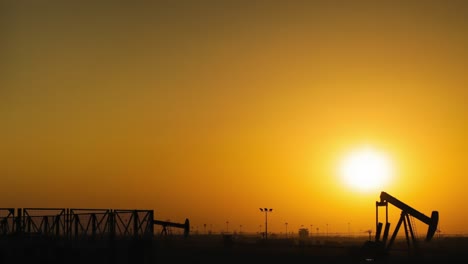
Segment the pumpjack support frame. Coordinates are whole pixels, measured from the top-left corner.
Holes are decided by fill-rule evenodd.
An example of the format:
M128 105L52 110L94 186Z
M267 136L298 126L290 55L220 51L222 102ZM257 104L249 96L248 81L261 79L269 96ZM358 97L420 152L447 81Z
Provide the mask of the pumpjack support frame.
M413 217L428 225L425 241L430 241L433 237L436 231L439 220L439 215L438 211L432 211L431 217L429 217L420 212L389 194L385 192L381 192L380 197L380 201L376 201L376 232L375 241L379 243L384 247L384 251L388 252L391 248L402 223L404 226L405 235L408 247L408 250L416 250L418 246L410 217ZM400 209L401 209L401 214L398 222L390 239L386 245L390 224L388 221L388 205L389 203ZM380 238L383 224L377 220L380 218L378 217L379 207L381 207L384 206L386 210L385 228L382 240Z

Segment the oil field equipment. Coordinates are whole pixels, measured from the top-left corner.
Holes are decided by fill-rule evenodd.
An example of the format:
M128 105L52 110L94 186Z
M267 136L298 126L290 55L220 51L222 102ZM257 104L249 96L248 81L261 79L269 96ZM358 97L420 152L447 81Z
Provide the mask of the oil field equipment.
M376 258L389 255L388 253L392 247L401 225L403 224L405 235L409 253L418 253L418 241L415 235L414 227L410 217L414 217L428 226L425 238L425 241L430 241L436 232L439 220L439 215L438 211L432 211L431 217L429 217L385 192L381 192L380 197L380 201L376 201L376 228L375 241L368 241L364 244L363 249L366 255L370 258ZM390 224L388 221L388 203L402 210L400 216L392 235L388 240L388 236L390 228ZM378 212L379 214L379 207L385 207L386 216L385 217L385 226L382 238L381 235L383 223L379 221Z
M152 238L154 234L154 225L162 225L162 235L167 235L167 227L183 228L185 237L189 236L190 226L188 218L183 224L157 220L153 218L154 214L153 210L98 209L54 208L0 208L0 237L50 237L71 239L130 238Z

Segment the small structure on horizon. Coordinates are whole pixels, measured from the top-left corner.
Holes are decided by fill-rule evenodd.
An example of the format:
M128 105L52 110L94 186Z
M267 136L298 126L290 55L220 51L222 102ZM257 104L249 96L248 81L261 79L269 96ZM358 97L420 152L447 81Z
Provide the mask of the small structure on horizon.
M303 239L304 238L308 238L309 236L309 230L306 228L299 228L298 235L299 233L299 238Z

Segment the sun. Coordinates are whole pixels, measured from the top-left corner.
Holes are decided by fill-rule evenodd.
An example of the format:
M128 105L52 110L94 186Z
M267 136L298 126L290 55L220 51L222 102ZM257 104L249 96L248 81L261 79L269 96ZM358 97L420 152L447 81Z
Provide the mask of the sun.
M340 176L346 185L356 190L366 192L380 190L388 184L390 179L392 176L393 169L389 157L382 152L370 147L363 147L355 150L346 155L339 166L339 172Z

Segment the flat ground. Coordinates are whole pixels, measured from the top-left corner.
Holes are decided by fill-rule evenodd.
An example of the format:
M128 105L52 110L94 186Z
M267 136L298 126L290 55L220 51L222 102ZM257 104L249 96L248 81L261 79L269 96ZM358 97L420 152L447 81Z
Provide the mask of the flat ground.
M429 242L420 242L418 252L410 252L405 240L397 240L386 256L376 257L363 250L363 246L366 242L366 238L348 238L338 237L316 238L270 238L266 240L253 236L219 235L206 235L190 236L186 238L179 236L156 237L150 240L117 239L113 241L105 240L69 241L57 239L5 238L0 238L0 263L10 263L14 261L41 263L110 263L115 264L124 263L238 263L256 261L267 262L271 261L289 263L390 263L435 263L466 262L468 258L468 237L458 237L436 238Z

